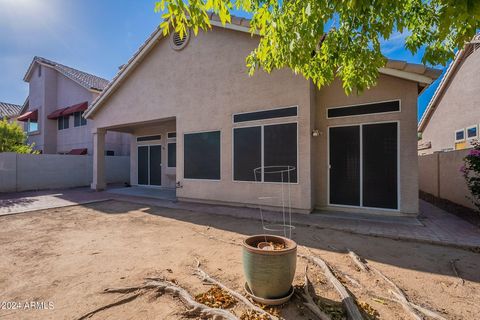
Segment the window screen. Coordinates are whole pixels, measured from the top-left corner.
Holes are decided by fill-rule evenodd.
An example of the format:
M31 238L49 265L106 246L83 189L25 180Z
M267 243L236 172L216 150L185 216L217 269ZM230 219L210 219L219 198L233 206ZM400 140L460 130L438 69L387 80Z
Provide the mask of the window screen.
M284 181L297 182L297 123L290 123L288 124L272 125L264 126L264 167L275 166L283 167L288 166L294 167L296 169L289 173L285 171L282 178L282 173L278 173L264 174L264 181L269 182L279 182ZM264 171L268 172L269 170Z
M239 128L234 128L234 154L233 175L235 181L261 181L261 177L260 173L255 180L254 169L261 167L261 133L262 127L258 126L257 127Z
M467 128L467 138L472 138L477 137L477 127L475 126L473 127L471 127Z
M86 125L87 121L83 116L84 112L83 111L81 112L75 112L74 115L74 127L82 126Z
M176 167L176 143L168 143L168 163L168 167Z
M167 134L167 138L176 138L176 132L170 132L168 133Z
M329 118L360 115L380 113L389 112L396 112L400 111L400 100L384 102L352 106L345 107L333 108L328 109L327 113Z
M456 140L459 141L463 140L465 139L464 132L463 130L458 130L460 131L456 131L455 136Z
M184 134L184 178L191 179L203 179L220 180L220 131L213 131L211 132L204 132L200 133Z
M250 121L269 119L276 118L295 116L297 116L297 107L289 107L285 108L281 108L277 109L254 112L238 114L235 114L233 119L234 123Z
M58 125L58 130L61 130L69 128L69 117L67 116L62 116L57 119Z
M159 140L161 139L161 135L151 135L153 136L149 136L137 137L137 142L149 141L154 140Z

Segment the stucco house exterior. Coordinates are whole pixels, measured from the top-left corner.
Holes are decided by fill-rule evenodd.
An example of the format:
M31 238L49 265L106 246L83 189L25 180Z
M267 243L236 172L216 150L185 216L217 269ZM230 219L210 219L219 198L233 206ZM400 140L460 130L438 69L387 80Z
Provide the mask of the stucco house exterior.
M458 52L446 72L424 113L419 124L418 130L421 137L418 144L418 151L420 155L441 151L459 150L471 147L471 142L479 138L480 110L480 98L479 94L480 82L480 34L478 34L464 48Z
M15 121L18 116L19 116L22 109L22 106L5 102L0 102L0 120L2 120L6 117L9 122Z
M94 120L94 172L92 189L105 189L105 164L102 155L106 147L105 134L110 131L131 133L131 184L155 188L175 188L178 200L244 206L262 205L277 209L284 182L288 181L293 211L309 213L316 208L334 210L396 214L418 214L417 123L417 98L419 93L440 75L437 70L401 61L389 61L381 73L377 86L359 95L346 96L339 80L319 90L309 81L287 69L277 70L269 74L259 71L251 78L246 74L245 57L257 46L258 38L249 35L248 20L235 18L223 28L216 16L212 16L213 31L181 39L176 33L164 38L160 29L155 32L123 67L86 112L86 118ZM272 166L294 167L290 175L271 177L265 168Z
M46 154L93 154L93 138L91 132L93 125L91 120L87 120L83 117L83 113L108 84L108 80L96 76L41 57L34 57L24 77L24 81L29 84L29 94L22 109L22 113L16 120L24 122L24 128L28 135L28 143L35 143L35 148ZM114 132L107 134L105 153L109 155L129 155L129 135Z

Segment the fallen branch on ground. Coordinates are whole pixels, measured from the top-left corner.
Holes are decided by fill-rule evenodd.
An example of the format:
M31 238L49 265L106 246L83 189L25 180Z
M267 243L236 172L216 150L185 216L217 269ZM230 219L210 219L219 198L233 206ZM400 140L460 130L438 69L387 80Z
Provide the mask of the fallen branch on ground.
M127 303L136 299L139 295L140 297L141 293L137 293L127 297L106 305L100 307L78 318L77 319L77 320L81 320L89 318L95 314L99 312L116 306Z
M363 270L367 272L371 270L373 271L386 282L391 286L392 286L394 290L390 290L390 293L395 297L394 301L400 304L404 309L413 319L417 320L421 320L423 318L416 312L418 311L429 317L441 320L446 320L445 318L431 310L425 308L417 305L408 300L402 289L400 288L390 279L379 270L372 266L370 266L363 262L361 258L354 252L349 250L349 255L357 265ZM360 266L362 265L366 268L364 269Z
M350 319L353 320L363 320L363 318L352 295L348 291L335 276L325 261L320 258L316 256L310 255L297 254L298 256L307 260L313 263L321 268L327 278L341 296L342 302L344 304ZM310 252L308 248L305 249Z
M460 260L458 259L454 259L450 261L451 266L454 273L461 281L461 282L463 286L465 284L465 280L460 276L458 270L456 266L456 262Z
M80 320L85 319L101 311L117 305L131 301L144 293L145 291L154 289L161 294L168 293L175 297L179 297L181 301L185 304L188 309L184 315L202 317L210 317L214 319L235 320L240 320L234 315L226 310L216 308L212 308L198 302L183 288L169 281L158 279L153 280L149 279L144 285L140 286L120 288L108 288L103 291L106 293L128 293L137 291L137 293L129 297L99 308L77 319Z
M314 315L316 315L319 319L324 320L329 320L331 319L327 314L322 311L314 301L312 296L310 294L309 290L309 286L311 283L309 279L307 274L308 266L306 266L305 269L305 279L304 292L302 293L302 297L307 301L303 303Z
M349 256L350 256L355 264L359 267L361 271L367 272L370 270L369 268L356 253L348 249L347 248L348 252Z
M194 273L196 275L203 281L216 285L244 304L251 309L261 314L265 314L273 320L277 320L278 318L270 314L264 310L254 304L244 296L242 294L235 291L229 288L222 283L208 275L207 273L200 268L200 261L196 258L196 269Z

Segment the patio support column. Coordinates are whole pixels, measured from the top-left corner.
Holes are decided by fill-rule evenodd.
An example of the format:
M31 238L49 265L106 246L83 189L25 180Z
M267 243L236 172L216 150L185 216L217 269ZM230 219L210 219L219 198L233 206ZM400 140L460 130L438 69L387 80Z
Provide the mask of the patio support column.
M105 138L106 130L104 129L97 128L92 131L93 137L93 181L90 188L99 191L106 189L105 170Z

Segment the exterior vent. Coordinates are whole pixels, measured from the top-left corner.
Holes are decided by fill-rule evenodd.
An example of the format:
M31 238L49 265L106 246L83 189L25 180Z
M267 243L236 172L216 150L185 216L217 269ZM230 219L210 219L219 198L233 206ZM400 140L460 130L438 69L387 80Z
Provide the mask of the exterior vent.
M180 35L180 34L176 32L173 33L171 37L171 47L176 50L180 50L184 48L187 44L189 40L190 34L190 33L188 30L184 35L182 39Z

